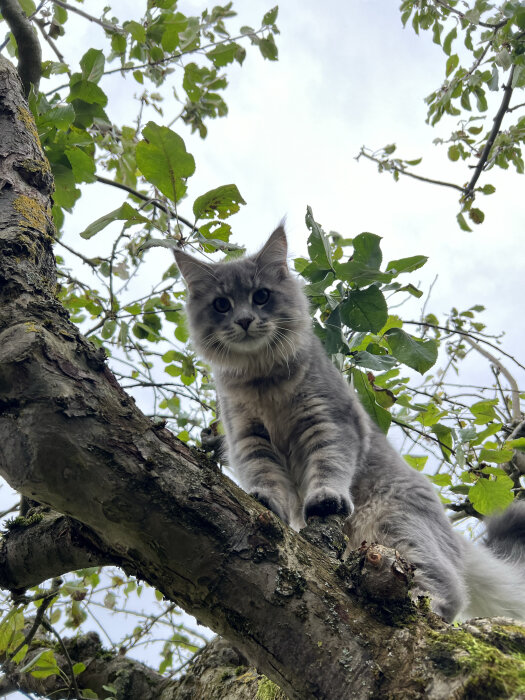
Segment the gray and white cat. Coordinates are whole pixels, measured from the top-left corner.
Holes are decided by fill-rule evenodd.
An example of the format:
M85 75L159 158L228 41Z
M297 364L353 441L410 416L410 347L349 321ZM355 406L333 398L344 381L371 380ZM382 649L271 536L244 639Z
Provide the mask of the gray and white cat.
M285 229L278 227L258 254L225 263L209 264L176 250L176 261L189 289L187 308L191 338L196 349L213 367L226 436L228 459L245 489L285 521L298 529L310 517L338 513L349 516L350 545L355 549L365 540L396 548L415 566L418 590L431 593L433 609L445 618L504 615L525 619L525 504L518 504L491 524L489 547L476 547L453 531L434 489L426 477L407 465L364 411L352 389L330 361L313 332L308 303L299 282L288 270Z

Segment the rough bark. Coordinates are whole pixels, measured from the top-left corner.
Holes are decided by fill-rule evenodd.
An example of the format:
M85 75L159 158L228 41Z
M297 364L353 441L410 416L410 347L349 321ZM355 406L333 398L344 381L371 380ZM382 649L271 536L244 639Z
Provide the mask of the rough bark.
M102 697L108 695L103 686L113 686L117 697L127 700L255 700L259 689L269 685L269 681L250 668L247 659L224 640L217 638L208 644L195 656L183 677L179 679L167 678L140 662L104 649L97 634L92 632L81 636L63 640L72 664L83 663L87 670L77 676L79 690L90 689ZM21 673L17 664L4 664L4 678L0 682L0 694L5 695L18 690L54 700L66 700L71 697L71 689L65 686L63 679L55 675L44 678L36 678L27 673ZM58 665L67 669L67 661L62 650L51 637L39 633L23 663L28 662L46 647L53 649ZM286 700L283 694L271 700Z
M164 595L230 641L292 699L380 698L435 698L504 697L522 692L520 653L525 652L525 629L500 624L495 639L491 628L462 630L451 628L427 611L425 603L415 606L392 585L393 600L378 600L373 570L385 574L374 552L360 551L346 564L291 530L218 471L206 458L177 440L167 430L153 426L118 385L99 351L79 334L56 299L50 202L51 180L17 76L8 62L0 59L0 180L3 184L0 217L0 472L16 490L76 521L89 532L88 543L127 571L157 587ZM50 575L49 566L43 573L35 558L19 587L37 582ZM475 695L476 688L489 684L492 694ZM391 576L398 579L398 560L393 554Z

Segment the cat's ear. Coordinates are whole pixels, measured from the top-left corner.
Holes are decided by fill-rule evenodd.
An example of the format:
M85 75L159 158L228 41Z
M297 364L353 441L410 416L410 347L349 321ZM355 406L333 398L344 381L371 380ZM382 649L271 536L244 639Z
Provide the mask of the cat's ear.
M281 271L287 271L287 240L285 231L282 223L271 235L263 247L255 257L257 263L262 267L278 268Z
M199 284L199 283L213 275L210 265L180 250L173 250L177 265L188 286L191 287Z

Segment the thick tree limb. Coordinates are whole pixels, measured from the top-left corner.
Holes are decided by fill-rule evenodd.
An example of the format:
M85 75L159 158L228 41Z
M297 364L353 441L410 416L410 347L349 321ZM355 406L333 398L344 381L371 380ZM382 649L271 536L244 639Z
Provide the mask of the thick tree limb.
M0 588L12 590L20 590L36 585L43 581L71 571L94 566L114 564L120 565L120 559L116 553L112 555L100 542L95 533L81 523L70 518L51 512L43 512L41 521L35 522L26 519L27 524L14 525L9 532L3 536L0 542Z
M4 182L0 213L0 474L20 493L86 525L110 554L118 553L124 570L148 581L170 599L230 641L293 700L331 700L342 696L363 699L373 697L473 698L474 683L485 682L492 669L476 664L479 645L492 649L495 669L523 668L517 652L525 653L525 631L517 626L518 641L498 652L485 638L465 650L469 664L455 658L459 631L472 642L472 634L451 628L395 591L394 600L379 600L373 570L396 577L396 568L371 567L366 549L347 566L298 535L219 472L215 466L164 429L153 426L118 385L100 352L78 333L56 298L47 163L36 140L36 130L23 100L17 77L9 63L0 59L0 182ZM519 688L519 675L509 673L505 688L511 694Z
M24 94L28 96L32 83L37 91L41 75L41 48L37 37L29 20L22 10L18 0L0 0L0 12L7 23L17 43L18 57L18 71L24 87Z

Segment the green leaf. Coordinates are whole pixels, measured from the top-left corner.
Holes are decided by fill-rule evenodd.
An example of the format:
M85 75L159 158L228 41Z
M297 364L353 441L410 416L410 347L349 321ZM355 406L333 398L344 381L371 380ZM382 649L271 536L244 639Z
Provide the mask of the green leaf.
M16 655L12 657L11 661L15 663L16 664L20 663L25 657L29 648L28 644L24 644L22 648L18 651Z
M468 232L472 232L472 230L467 223L465 218L461 212L457 214L457 220L459 225L461 229Z
M179 35L187 29L188 25L188 20L186 16L179 12L165 18L165 29L162 35L161 44L164 50L169 53L173 52L179 44Z
M68 167L60 163L53 164L53 174L55 181L56 190L53 196L55 204L70 211L81 194L80 190L76 186L75 178L72 170Z
M373 390L367 376L362 372L353 368L352 373L353 384L364 408L372 419L385 434L388 432L391 420L391 416L388 411L377 404Z
M451 462L452 446L452 432L450 427L437 423L432 426L431 430L436 436L439 441L439 446L444 459L449 463Z
M370 233L364 232L355 237L352 242L354 249L353 261L364 264L369 268L379 270L382 260L382 253L380 247L381 236Z
M107 105L108 99L103 90L93 82L85 79L81 79L71 85L70 92L66 99L69 103L75 100L81 100L89 104L96 104L103 107Z
M76 676L82 673L86 668L85 664L81 662L78 662L73 665L72 669L75 676Z
M126 32L130 34L133 39L139 43L144 43L146 40L146 29L141 23L134 21L125 21L123 24L123 28Z
M414 456L407 454L402 456L410 466L418 471L422 471L428 459L428 456Z
M167 197L173 201L178 201L185 193L186 187L181 179L189 177L195 172L195 162L193 156L186 151L185 143L181 137L170 129L150 121L142 131L144 140L137 144L136 153L136 162L144 177L162 192Z
M274 25L278 15L278 6L275 6L263 16L262 25L269 26Z
M239 211L240 204L246 204L235 184L229 184L211 190L197 198L193 205L193 211L196 220L204 218L212 218L217 215L219 219L224 219Z
M525 451L525 438L523 437L519 438L511 439L505 442L505 447L508 448L516 449L520 451Z
M449 57L446 63L446 76L448 77L457 67L459 63L459 59L458 55L454 54Z
M392 369L397 363L396 359L390 355L386 354L382 355L373 354L367 351L359 351L352 355L352 360L356 365L365 367L371 370L378 371L384 371Z
M98 83L104 72L105 62L105 58L103 53L101 50L90 48L84 55L80 61L80 65L82 69L82 77L87 81L94 83Z
M408 272L412 272L422 267L427 262L428 256L418 255L410 257L391 261L387 264L386 272L395 272L396 275Z
M40 133L48 127L54 127L65 131L73 122L75 118L75 111L72 105L68 104L64 105L59 105L52 108L37 117L37 125Z
M456 144L449 146L448 153L448 157L451 161L455 162L455 161L459 160L461 153L459 146Z
M150 224L150 220L140 214L129 204L125 202L117 209L109 213L98 219L91 224L80 234L82 238L89 239L111 223L118 220L122 220L126 221L128 226L141 223Z
M513 484L512 480L506 475L498 476L495 480L489 479L481 478L469 489L469 499L476 510L483 515L490 515L496 511L504 509L513 502L514 498L512 490Z
M95 175L96 167L95 162L93 157L91 157L81 149L77 147L72 147L70 148L66 148L64 152L71 165L76 182L86 182L90 183L96 181Z
M278 59L278 50L272 33L265 38L260 39L258 43L259 49L261 53L264 58L269 60L274 61Z
M457 36L457 30L455 26L446 36L443 42L443 49L446 55L450 55L451 51L451 46L453 41Z
M206 53L206 55L213 63L216 68L220 68L232 62L236 59L240 47L238 43L233 42L229 44L222 44L217 46L212 50Z
M330 244L324 232L314 219L312 209L308 205L305 219L307 227L310 231L308 242L308 253L313 263L319 268L325 270L329 270L333 269L333 265Z
M348 349L348 344L343 334L341 326L341 321L339 307L336 307L325 321L324 323L325 329L324 346L328 355L334 355L338 353L345 353Z
M417 298L421 298L423 295L423 291L414 286L413 284L409 283L409 284L402 287L397 291L404 291Z
M409 335L400 328L391 328L385 334L386 340L393 355L401 362L422 374L429 370L436 362L438 353L438 349L436 341L432 339L425 340L417 339Z
M500 66L505 70L507 70L511 67L512 63L512 59L510 54L507 48L503 47L496 56L495 59L496 64Z
M513 449L488 449L482 448L479 454L478 458L480 462L486 461L499 464L508 462L512 459L513 455Z
M483 223L485 216L483 212L478 208L473 208L469 210L469 217L475 224L479 224Z
M375 282L390 283L395 274L391 272L386 273L369 267L361 262L350 260L344 263L334 263L334 268L337 278L345 282L349 282L353 285L360 287L367 286Z
M428 475L428 478L436 485L440 487L444 487L452 485L452 482L450 474L443 473L443 474Z
M488 195L492 194L497 190L494 186L490 184L487 184L480 188L480 190L483 194Z
M363 290L354 290L349 293L348 297L340 306L341 321L354 331L377 332L382 329L386 322L388 317L388 311L386 301L384 295L376 286L373 285Z
M475 416L474 424L481 425L488 423L493 420L497 419L497 414L494 407L498 404L498 399L493 399L491 400L487 400L476 402L470 406L470 412Z
M52 675L60 675L60 670L57 664L53 651L49 649L42 651L34 657L30 662L20 669L20 673L24 673L30 671L33 676L37 678L46 678Z

